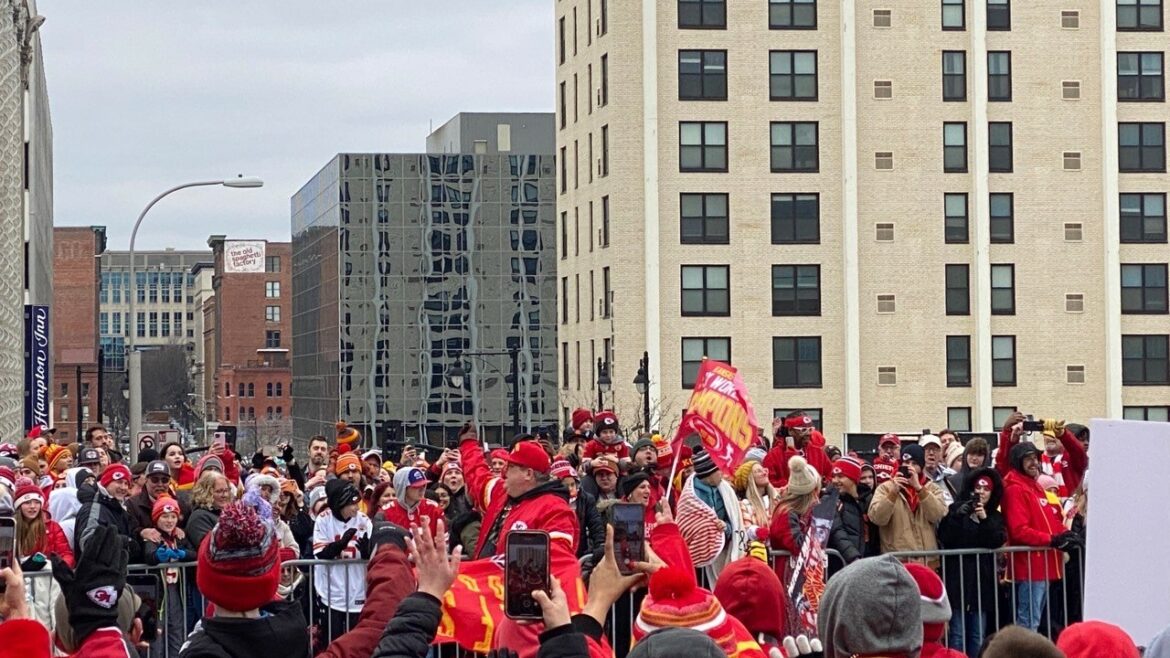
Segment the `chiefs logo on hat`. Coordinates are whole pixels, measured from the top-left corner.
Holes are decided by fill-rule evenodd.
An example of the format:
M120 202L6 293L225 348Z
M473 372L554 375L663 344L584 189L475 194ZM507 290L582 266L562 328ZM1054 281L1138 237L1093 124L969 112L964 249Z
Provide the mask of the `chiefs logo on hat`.
M88 598L96 604L107 609L112 609L117 605L118 597L118 592L113 586L103 586L87 591Z

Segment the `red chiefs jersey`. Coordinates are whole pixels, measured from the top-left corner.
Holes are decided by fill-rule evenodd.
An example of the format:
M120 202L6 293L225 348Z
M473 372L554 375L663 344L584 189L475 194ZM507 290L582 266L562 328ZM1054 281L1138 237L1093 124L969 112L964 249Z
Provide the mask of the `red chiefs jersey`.
M594 438L587 443L583 451L583 458L592 460L601 455L610 455L619 460L626 460L630 459L629 446L626 442L620 440L611 444L602 442L599 438Z
M433 536L437 535L437 523L439 519L444 517L444 510L435 502L424 497L413 510L408 512L402 504L396 500L382 510L382 514L386 521L393 523L401 527L409 529L413 525L422 527L424 516L429 519L428 526Z

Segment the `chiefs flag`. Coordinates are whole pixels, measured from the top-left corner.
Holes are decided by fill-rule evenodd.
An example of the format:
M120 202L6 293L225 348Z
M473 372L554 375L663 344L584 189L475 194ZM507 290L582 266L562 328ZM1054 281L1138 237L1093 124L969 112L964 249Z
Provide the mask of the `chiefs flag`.
M731 476L758 434L758 423L744 383L737 370L729 364L706 358L701 363L691 396L672 444L676 452L688 436L698 433L704 447L716 465L724 472Z

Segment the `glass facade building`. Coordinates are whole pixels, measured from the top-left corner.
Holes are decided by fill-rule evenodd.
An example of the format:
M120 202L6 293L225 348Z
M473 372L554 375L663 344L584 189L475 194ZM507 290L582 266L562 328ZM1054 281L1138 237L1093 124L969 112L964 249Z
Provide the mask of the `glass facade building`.
M295 194L291 203L293 251L293 434L302 440L317 433L331 437L338 418L363 429L369 446L390 438L439 444L473 418L489 442L510 439L512 424L512 381L509 349L518 351L520 429L555 425L557 416L557 338L555 202L555 162L552 154L340 154ZM457 362L467 374L461 387L453 387L447 374Z

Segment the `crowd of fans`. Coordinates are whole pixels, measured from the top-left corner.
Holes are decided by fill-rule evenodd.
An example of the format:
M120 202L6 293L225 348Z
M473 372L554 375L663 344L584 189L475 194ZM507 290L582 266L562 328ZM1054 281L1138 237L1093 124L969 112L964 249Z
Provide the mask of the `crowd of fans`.
M577 409L562 437L521 435L506 447L487 448L470 425L434 460L409 445L392 461L377 449L363 450L360 432L339 422L334 440L313 436L303 465L289 444L244 459L222 442L192 451L177 443L139 452L139 462L127 466L104 427L92 427L83 445L57 445L49 432L37 427L17 444L0 444L0 513L16 519L15 562L2 572L6 589L0 607L0 656L96 656L303 656L425 658L444 616L441 608L463 559L502 558L509 531L544 529L554 554L571 556L588 591L582 608L571 612L561 581L534 595L544 611L544 624L520 624L505 618L495 632L495 656L769 656L1138 656L1134 642L1118 627L1080 620L1077 570L1083 568L1089 432L1081 426L1048 419L1031 435L1020 413L1008 418L993 450L986 440L946 430L908 440L893 433L881 437L872 459L829 446L810 418L799 411L776 421L729 473L692 441L677 445L654 434L627 440L614 413ZM803 626L788 587L807 565L796 558L818 538L817 522L828 523L829 576L814 627ZM643 505L648 560L617 568L608 516L617 502ZM157 603L148 607L127 583L130 565L149 565L160 575ZM1170 639L1153 640L1144 655L1170 657ZM829 517L818 503L835 495Z

